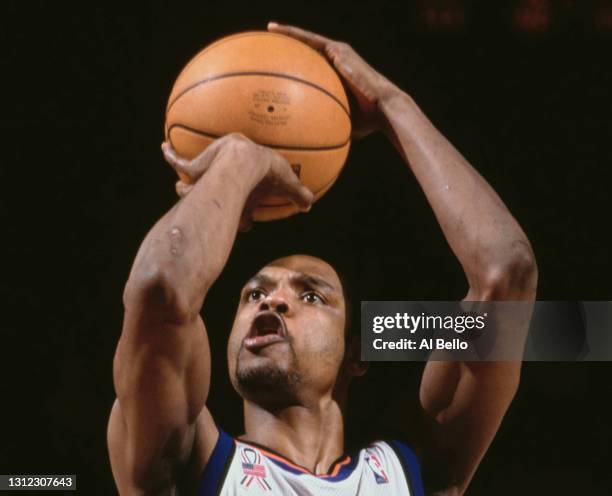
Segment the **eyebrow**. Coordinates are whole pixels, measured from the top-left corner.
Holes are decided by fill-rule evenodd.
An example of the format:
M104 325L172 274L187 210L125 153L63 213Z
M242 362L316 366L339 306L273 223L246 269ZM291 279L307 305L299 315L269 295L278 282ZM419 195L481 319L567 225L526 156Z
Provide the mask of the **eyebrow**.
M276 282L271 278L263 274L257 274L249 279L245 285L245 287L250 286L263 286L268 287L275 286Z
M291 278L291 282L294 284L298 284L304 286L313 286L318 287L324 289L335 291L337 289L329 283L323 279L309 275L303 274L299 274Z
M290 278L291 284L302 286L312 286L327 290L337 291L337 288L323 279L314 276L301 273ZM268 276L260 273L261 274L257 274L247 281L244 287L251 286L275 287L277 283L275 280Z

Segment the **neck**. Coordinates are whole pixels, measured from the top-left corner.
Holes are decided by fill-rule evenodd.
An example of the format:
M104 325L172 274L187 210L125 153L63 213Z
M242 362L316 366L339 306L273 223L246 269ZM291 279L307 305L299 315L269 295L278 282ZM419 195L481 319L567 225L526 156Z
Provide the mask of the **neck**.
M248 400L244 401L245 433L241 438L268 447L315 474L326 473L334 461L343 454L344 444L344 421L341 407L335 399L327 397L312 405L300 405L287 407L277 411L271 411Z

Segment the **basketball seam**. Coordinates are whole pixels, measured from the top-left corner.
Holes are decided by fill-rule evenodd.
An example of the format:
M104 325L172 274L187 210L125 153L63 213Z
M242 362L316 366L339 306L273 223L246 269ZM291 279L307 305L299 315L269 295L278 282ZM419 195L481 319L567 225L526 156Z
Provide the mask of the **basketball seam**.
M310 147L296 146L278 145L261 142L256 142L260 145L274 149L278 149L298 151L323 151L339 149L347 145L350 141L350 136L342 143L337 145L323 146ZM174 147L170 134L173 128L180 128L199 135L213 139L217 139L221 137L221 135L205 132L180 123L173 123L168 129L167 133L170 144Z
M297 77L284 74L265 71L242 71L238 72L228 73L210 77L193 83L179 93L168 105L166 111L166 116L174 104L184 95L196 87L214 81L232 77L255 76L263 76L283 78L309 86L318 90L334 100L342 109L350 119L350 112L338 98L326 89L316 84Z

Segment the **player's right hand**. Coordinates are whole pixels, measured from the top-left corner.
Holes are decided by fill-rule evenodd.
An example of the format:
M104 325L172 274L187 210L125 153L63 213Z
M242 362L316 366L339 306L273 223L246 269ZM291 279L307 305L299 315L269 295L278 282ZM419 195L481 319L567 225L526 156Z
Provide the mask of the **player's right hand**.
M309 211L314 200L312 192L302 184L285 158L274 150L257 144L240 133L232 133L216 140L194 159L190 161L179 156L169 143L162 143L162 150L166 160L185 181L182 179L176 182L176 192L181 198L187 195L201 176L208 170L215 161L224 157L228 159L228 163L257 168L261 179L251 193L246 202L240 225L241 230L248 230L252 222L252 213L263 197L271 195L287 197L303 211Z
M169 142L163 142L161 146L162 152L166 161L170 164L177 173L180 178L175 185L176 192L181 198L187 195L191 190L197 181L210 166L216 157L220 148L227 143L226 137L217 140L209 146L198 156L192 160L186 159L178 155L172 146Z

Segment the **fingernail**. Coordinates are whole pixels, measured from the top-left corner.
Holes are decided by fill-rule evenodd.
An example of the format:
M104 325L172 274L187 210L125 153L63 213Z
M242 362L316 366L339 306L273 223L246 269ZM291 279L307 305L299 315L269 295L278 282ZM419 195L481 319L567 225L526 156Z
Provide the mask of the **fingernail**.
M269 23L268 21L268 28L276 28L280 25L278 23L274 21L270 21Z

